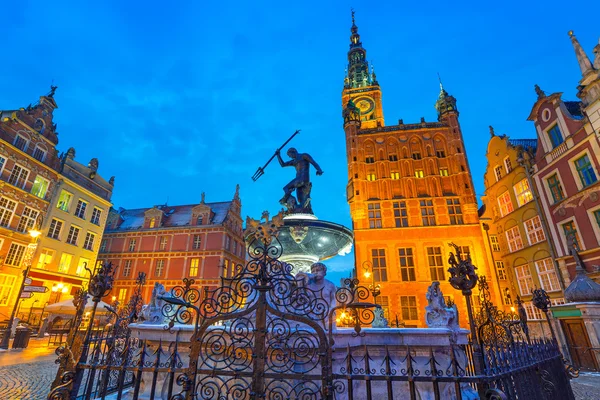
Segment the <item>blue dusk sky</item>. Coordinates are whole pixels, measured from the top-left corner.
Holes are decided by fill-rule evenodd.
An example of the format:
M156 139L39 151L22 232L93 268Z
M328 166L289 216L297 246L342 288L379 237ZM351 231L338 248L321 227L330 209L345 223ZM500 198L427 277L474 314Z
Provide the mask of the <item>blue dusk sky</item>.
M351 26L350 7L355 6L357 23L368 60L374 64L383 95L384 115L389 126L401 119L406 123L437 120L434 104L439 92L438 71L448 92L457 98L461 124L478 197L482 195L489 124L499 133L516 138L536 137L532 122L525 121L536 98L533 87L537 82L545 92L564 92L564 98L574 100L580 73L567 31L572 28L590 56L600 32L592 17L599 10L579 10L560 1L513 1L464 4L460 2L384 2L352 3L344 1L265 2L123 1L76 2L22 0L3 10L3 61L0 65L0 109L23 108L48 92L51 83L57 84L55 121L58 125L60 152L75 146L77 160L84 163L97 156L102 177L116 176L113 200L115 207L130 208L197 203L205 191L207 202L231 200L238 182L241 186L243 214L258 218L263 210L278 211L283 186L293 177L293 171L272 164L256 184L249 178L297 128L303 131L291 143L302 152L310 152L326 173L313 179L313 208L319 218L351 226L345 194L347 171L341 113L341 94ZM351 271L352 256L338 257L329 263L334 281Z

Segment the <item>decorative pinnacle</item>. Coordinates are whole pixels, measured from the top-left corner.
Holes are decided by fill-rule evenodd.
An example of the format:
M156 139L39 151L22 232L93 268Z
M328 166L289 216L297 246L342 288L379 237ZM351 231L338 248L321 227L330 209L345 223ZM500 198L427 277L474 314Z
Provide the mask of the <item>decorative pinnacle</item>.
M490 125L489 128L490 133L491 137L494 137L495 136L495 132L493 126Z
M352 7L351 9L352 23L354 26L355 24L355 11Z

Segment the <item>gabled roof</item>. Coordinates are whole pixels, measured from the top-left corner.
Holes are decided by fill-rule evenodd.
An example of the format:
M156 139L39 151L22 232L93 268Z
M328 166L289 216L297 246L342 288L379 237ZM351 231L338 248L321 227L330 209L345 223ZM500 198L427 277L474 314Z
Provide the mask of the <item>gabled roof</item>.
M168 206L169 205L156 206L165 214L160 228L185 226L190 224L192 216L192 209L199 204L190 205ZM106 230L112 232L117 231L143 229L145 213L154 207L142 208L126 210L127 209L119 209L118 213L122 220L121 224L115 229ZM223 223L226 217L232 202L224 202L206 203L211 209L214 215L211 221L206 221L206 225L219 225Z
M509 144L513 146L514 147L519 147L519 146L528 151L530 151L531 150L534 154L537 149L537 143L538 143L537 139L508 139Z

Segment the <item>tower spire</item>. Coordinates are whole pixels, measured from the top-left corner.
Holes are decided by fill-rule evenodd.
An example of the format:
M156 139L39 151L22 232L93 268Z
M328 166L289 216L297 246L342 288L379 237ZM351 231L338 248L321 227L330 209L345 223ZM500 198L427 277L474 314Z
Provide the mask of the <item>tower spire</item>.
M574 47L576 55L583 77L594 70L590 61L577 39L572 30L568 32L568 33Z
M366 56L366 51L362 46L356 23L354 9L351 9L352 23L350 41L350 49L348 52L348 71L345 80L344 88L357 88L376 85L378 84L369 71L369 65Z

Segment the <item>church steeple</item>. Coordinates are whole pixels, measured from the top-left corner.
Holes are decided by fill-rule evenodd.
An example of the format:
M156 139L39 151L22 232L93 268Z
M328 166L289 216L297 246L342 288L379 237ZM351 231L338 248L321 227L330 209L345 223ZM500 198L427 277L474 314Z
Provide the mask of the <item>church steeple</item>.
M352 9L352 21L350 41L350 49L348 52L348 65L344 85L345 88L357 88L378 85L376 80L374 78L374 74L369 71L369 66L366 57L366 51L362 46L357 26L355 22L355 13Z
M568 33L572 42L575 51L579 66L584 77L589 73L593 71L594 69L587 55L583 49L575 36L572 30L568 32Z
M443 87L441 80L440 81L440 93L438 99L435 104L435 107L438 113L438 120L441 120L446 114L450 113L454 113L458 116L458 111L456 107L456 100L453 96L449 95Z

